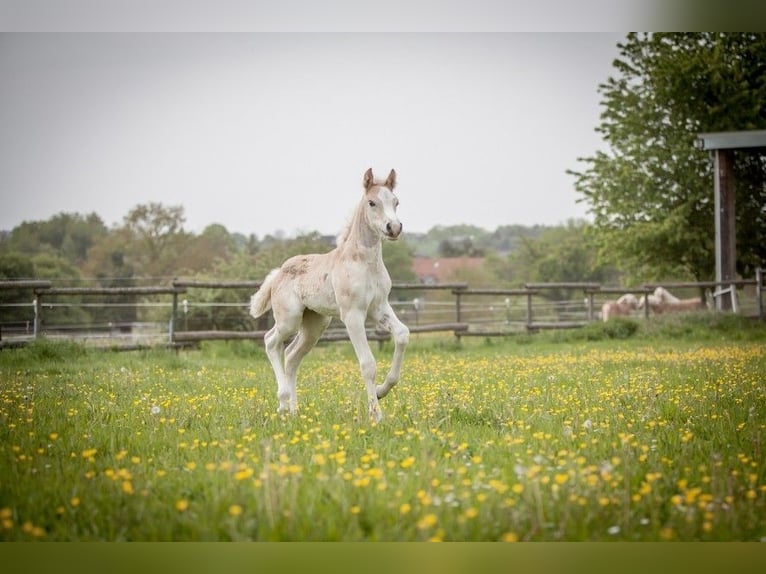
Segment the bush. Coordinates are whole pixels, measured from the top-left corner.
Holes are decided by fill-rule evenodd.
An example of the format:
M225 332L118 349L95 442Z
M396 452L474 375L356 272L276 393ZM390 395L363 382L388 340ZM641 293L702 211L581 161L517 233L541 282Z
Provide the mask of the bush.
M630 338L638 333L640 326L639 322L633 319L618 317L607 322L592 323L582 328L566 331L558 331L552 334L552 339L556 342L591 341L614 340L622 340Z

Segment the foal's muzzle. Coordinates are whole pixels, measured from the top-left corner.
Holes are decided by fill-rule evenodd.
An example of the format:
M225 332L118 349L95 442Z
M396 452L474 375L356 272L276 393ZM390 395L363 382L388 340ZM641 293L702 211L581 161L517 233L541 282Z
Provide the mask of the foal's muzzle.
M394 240L398 239L398 238L401 233L403 226L401 222L397 222L393 223L389 222L386 225L386 236L390 239Z

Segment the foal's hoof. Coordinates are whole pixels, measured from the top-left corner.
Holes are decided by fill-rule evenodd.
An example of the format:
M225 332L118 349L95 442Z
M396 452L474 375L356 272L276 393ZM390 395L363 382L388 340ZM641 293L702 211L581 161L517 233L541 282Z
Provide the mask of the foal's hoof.
M369 407L369 416L371 421L375 423L380 423L383 417L382 412L380 408L377 404L373 405L371 404Z

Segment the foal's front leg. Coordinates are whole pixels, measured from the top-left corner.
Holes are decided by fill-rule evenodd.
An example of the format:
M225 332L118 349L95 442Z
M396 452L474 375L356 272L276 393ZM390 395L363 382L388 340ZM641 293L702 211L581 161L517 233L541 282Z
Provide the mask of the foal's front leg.
M376 395L380 399L386 396L399 380L405 352L407 346L409 341L409 330L398 318L387 301L382 307L378 315L378 325L391 333L395 346L391 367L382 385L378 385L376 389Z
M365 323L366 313L359 310L352 310L345 313L342 319L345 325L358 360L362 376L366 387L370 418L376 422L382 421L382 413L379 406L375 383L376 367L376 362L366 337Z

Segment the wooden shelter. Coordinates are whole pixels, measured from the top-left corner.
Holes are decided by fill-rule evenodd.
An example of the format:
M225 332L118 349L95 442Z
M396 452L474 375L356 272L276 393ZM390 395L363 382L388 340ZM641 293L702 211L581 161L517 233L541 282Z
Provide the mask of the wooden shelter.
M735 195L734 152L738 150L749 150L762 149L766 152L766 130L753 130L749 131L699 133L697 145L701 149L711 151L714 163L715 256L716 260L716 283L722 283L736 279L736 242ZM735 287L723 288L719 285L716 295L716 308L720 310L729 310L736 306ZM729 298L721 297L724 293L730 294Z

